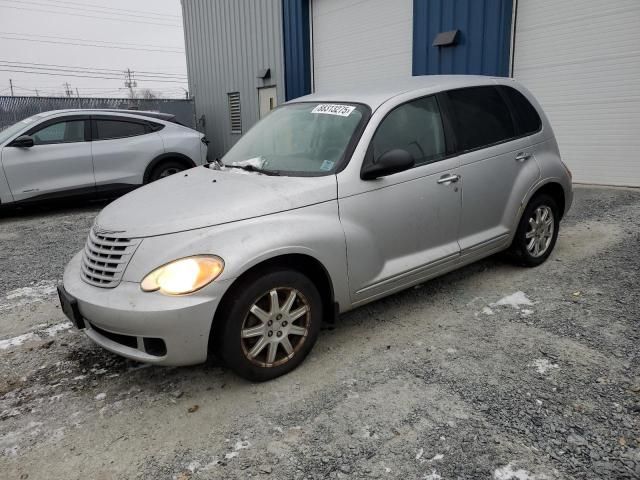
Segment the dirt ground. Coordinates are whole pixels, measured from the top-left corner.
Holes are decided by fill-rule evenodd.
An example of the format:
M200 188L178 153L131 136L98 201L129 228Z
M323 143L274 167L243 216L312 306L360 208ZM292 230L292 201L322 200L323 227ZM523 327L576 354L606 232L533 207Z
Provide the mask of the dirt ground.
M71 330L58 306L53 289L71 255L82 247L89 228L102 203L77 207L51 207L0 213L0 479L296 479L359 478L540 480L545 479L640 479L640 190L577 187L574 206L562 223L558 244L550 260L536 269L521 269L494 257L343 315L335 328L324 329L311 355L297 371L265 384L252 384L213 364L182 369L149 367L121 359L95 346L81 333Z

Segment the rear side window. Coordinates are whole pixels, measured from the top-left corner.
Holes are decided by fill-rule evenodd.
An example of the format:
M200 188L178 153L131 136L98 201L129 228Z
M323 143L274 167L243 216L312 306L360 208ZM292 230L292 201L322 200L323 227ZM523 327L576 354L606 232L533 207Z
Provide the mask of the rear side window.
M537 111L524 95L515 89L507 86L501 86L500 89L508 99L514 111L514 115L516 120L517 134L519 135L528 135L539 131L541 127L541 120Z
M391 150L398 149L406 150L413 156L416 166L434 162L444 157L446 149L441 115L435 97L426 97L406 103L395 108L383 119L374 136L371 145L374 164L384 154Z
M512 118L509 108L497 89L493 86L486 86L460 89L447 92L453 115L453 123L459 151L467 151L502 142L516 136Z
M96 122L96 127L97 131L95 136L99 140L123 138L142 135L148 132L148 127L144 124L140 123L116 120L104 120L98 119Z

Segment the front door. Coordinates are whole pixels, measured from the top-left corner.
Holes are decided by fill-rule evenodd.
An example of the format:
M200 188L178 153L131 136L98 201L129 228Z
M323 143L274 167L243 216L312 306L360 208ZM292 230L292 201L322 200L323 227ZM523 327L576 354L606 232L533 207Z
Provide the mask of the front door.
M349 279L352 302L356 304L407 287L445 268L459 259L459 249L457 238L462 192L459 184L458 158L446 158L445 138L441 115L435 97L431 96L411 101L395 108L382 121L372 139L365 162L374 162L389 150L402 149L411 153L416 162L415 168L374 180L361 180L360 193L339 198L340 217L346 236Z
M14 201L18 201L38 197L54 196L72 191L79 193L87 193L93 191L95 184L90 143L86 134L88 120L80 117L75 117L48 121L30 130L27 134L33 137L34 143L32 147L5 146L2 151L2 164Z
M277 107L277 91L276 86L271 86L258 89L259 105L259 114L261 119Z

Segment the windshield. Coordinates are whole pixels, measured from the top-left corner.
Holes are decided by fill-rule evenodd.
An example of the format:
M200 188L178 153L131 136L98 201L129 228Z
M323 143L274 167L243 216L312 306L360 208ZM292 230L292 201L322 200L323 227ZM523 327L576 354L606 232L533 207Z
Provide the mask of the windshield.
M5 129L0 131L0 145L2 144L19 132L25 128L34 124L45 116L41 114L36 114L36 115L29 117L18 122L12 125Z
M368 109L362 105L352 104L310 103L289 104L279 107L259 122L241 138L222 159L223 165L246 167L288 175L299 176L330 174L335 171L342 159L355 132L368 114Z

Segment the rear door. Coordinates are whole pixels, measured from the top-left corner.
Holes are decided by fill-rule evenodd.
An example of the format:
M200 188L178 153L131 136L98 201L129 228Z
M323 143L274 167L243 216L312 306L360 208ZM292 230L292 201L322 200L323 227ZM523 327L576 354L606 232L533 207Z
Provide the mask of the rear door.
M471 255L504 247L509 238L523 198L539 177L540 172L532 151L530 136L521 132L507 98L497 86L479 86L454 90L447 92L448 110L454 129L459 156L462 187L462 210L460 218L459 241L462 255Z
M89 138L89 129L88 116L76 115L60 117L46 121L25 132L34 139L34 145L30 147L5 146L2 151L2 165L15 201L61 196L71 193L92 193L95 187L95 183Z
M109 187L122 187L142 184L144 172L151 161L164 152L164 146L162 140L152 127L150 122L122 116L98 115L92 115L92 152L96 183L97 189L103 189Z

